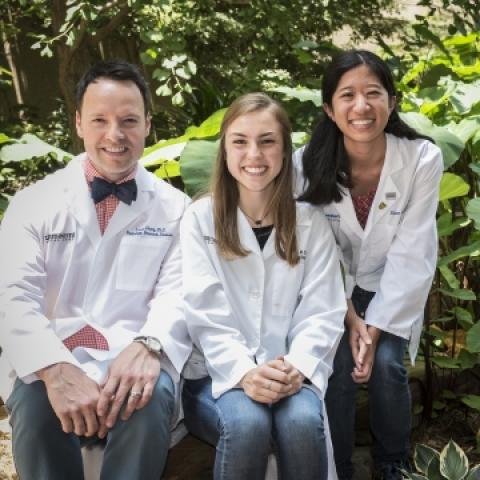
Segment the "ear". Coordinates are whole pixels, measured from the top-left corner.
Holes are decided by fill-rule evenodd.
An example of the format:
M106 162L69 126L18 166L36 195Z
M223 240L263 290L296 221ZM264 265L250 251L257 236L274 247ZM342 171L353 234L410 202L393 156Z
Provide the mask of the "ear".
M81 138L83 138L83 133L81 125L81 116L79 111L77 109L76 113L76 117L75 120L77 135Z
M393 96L389 98L389 111L390 113L395 109L397 102L396 96Z
M324 103L323 106L324 111L330 119L334 122L335 122L334 112L333 111L331 107L326 103Z
M151 118L152 118L150 113L148 113L146 117L146 133L145 137L148 137L149 133L150 135L151 123Z

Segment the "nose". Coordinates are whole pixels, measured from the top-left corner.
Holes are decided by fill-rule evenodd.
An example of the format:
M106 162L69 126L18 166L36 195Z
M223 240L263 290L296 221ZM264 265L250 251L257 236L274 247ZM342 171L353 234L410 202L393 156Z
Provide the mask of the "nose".
M255 158L259 156L261 152L261 151L257 142L251 141L248 148L248 154L250 158Z
M361 112L370 108L370 106L368 102L366 97L360 94L355 97L354 107L355 111L357 111Z
M120 124L117 122L112 122L109 126L109 127L106 134L107 138L112 141L117 141L123 139L125 136L122 129Z

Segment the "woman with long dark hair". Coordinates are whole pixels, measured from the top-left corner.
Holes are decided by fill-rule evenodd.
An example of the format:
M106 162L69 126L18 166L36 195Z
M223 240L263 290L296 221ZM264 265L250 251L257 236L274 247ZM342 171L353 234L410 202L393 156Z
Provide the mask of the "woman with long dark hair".
M355 399L358 383L368 383L370 425L373 438L373 454L377 478L401 479L400 468L407 466L411 423L411 404L407 372L402 362L408 341L411 361L416 357L422 326L423 312L436 266L437 242L435 215L438 198L438 188L443 169L442 154L429 138L422 136L402 121L396 109L397 97L391 72L384 61L369 51L355 50L338 54L327 68L323 80L323 115L306 148L295 153L294 162L298 169L297 186L301 200L322 206L335 236L341 252L348 308L345 320L346 330L337 352L326 398L339 480L350 480L353 474L352 455L354 443Z
M293 198L290 125L286 114L279 104L264 94L256 93L240 97L228 108L222 123L220 145L210 194L192 203L182 220L181 229L186 322L196 348L187 367L183 396L186 426L193 434L217 447L214 480L263 480L271 447L275 450L280 478L302 480L335 478L335 465L327 466L329 435L324 426L324 396L336 349L343 332L343 320L346 310L339 263L334 239L324 215L309 204L297 204Z

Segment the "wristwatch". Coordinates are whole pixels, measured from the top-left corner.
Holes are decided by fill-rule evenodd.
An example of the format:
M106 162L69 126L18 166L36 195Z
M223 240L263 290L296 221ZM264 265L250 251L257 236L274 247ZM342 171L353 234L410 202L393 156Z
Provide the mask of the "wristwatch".
M138 336L133 339L134 342L138 342L143 344L147 349L150 352L155 354L159 357L162 353L163 349L161 342L155 337L151 336Z

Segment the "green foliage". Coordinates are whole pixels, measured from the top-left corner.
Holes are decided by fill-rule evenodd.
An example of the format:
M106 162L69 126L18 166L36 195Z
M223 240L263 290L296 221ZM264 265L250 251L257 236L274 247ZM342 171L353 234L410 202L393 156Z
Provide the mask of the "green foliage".
M480 474L480 466L475 466L471 469L467 457L463 450L452 440L439 452L432 448L425 445L417 444L414 455L414 463L417 470L420 474L403 471L405 478L412 480L426 479L427 480L476 480Z

